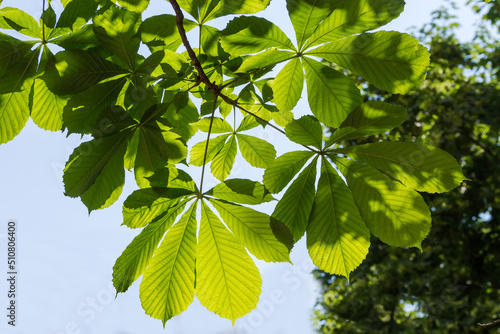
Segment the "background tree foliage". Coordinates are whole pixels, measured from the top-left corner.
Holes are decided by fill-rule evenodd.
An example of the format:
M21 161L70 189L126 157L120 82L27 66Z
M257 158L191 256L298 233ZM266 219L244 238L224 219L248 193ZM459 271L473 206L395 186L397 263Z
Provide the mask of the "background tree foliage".
M289 262L292 245L305 234L311 259L321 270L348 277L367 255L372 234L391 246L420 248L431 226L430 210L418 192L441 193L457 187L464 178L458 162L445 151L413 139L346 145L343 141L385 133L405 122L406 108L382 101L365 101L353 80L324 61L358 74L375 86L391 93L406 94L422 83L429 65L429 51L410 35L392 31L373 31L398 17L404 8L404 0L286 0L286 8L296 36L287 36L274 22L252 15L266 9L270 0L169 0L172 12L141 18L150 0L61 0L63 9L59 14L45 1L39 21L15 7L0 8L0 28L17 34L0 33L0 144L15 139L30 117L40 128L85 136L86 140L73 151L65 166L63 179L66 196L79 197L90 212L111 206L122 193L126 171L133 171L138 189L126 198L123 209L124 226L141 230L117 260L113 269L113 282L117 292L125 292L141 275L140 298L146 313L164 323L185 310L196 298L211 311L233 321L257 307L263 281L252 257L270 262ZM276 131L301 147L277 157L274 146L249 131L259 126ZM238 152L253 167L264 169L262 181L229 178ZM292 112L304 92L311 112L300 117ZM272 201L282 193L271 216L250 206ZM220 183L211 189L204 189L205 165ZM200 182L195 182L183 166L202 166ZM224 28L213 27L208 22L227 15L234 15ZM323 127L337 128L332 137L325 141ZM192 143L195 132L206 133L206 141ZM187 33L194 28L200 34L193 44ZM279 64L281 68L277 74L270 72Z
M315 320L320 333L443 333L500 332L498 324L482 328L478 323L492 323L500 317L500 264L499 260L500 240L500 170L499 159L500 117L500 79L498 75L500 45L490 31L481 26L473 43L460 43L455 36L457 24L445 8L435 12L432 22L423 27L416 35L430 47L432 65L423 86L404 96L388 94L363 81L358 81L372 100L382 100L408 106L409 121L386 134L344 142L345 146L391 138L404 140L422 137L425 142L446 150L462 163L465 175L472 181L443 195L425 194L424 198L431 208L433 223L430 233L422 245L423 253L410 249L389 247L373 237L368 258L351 274L350 281L318 271L315 274L322 284L323 290L315 314ZM487 13L495 10L496 3Z

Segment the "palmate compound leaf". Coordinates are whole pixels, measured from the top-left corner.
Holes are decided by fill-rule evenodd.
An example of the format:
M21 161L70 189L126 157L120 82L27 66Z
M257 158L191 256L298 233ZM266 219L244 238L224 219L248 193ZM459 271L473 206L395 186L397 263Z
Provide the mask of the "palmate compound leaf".
M243 62L240 66L237 71L239 73L244 73L248 72L252 70L261 69L271 68L277 64L288 60L294 58L294 53L289 51L284 51L273 48L265 51L251 56L246 57Z
M110 132L104 131L98 136L94 133L95 139L89 142L84 143L75 150L68 161L64 173L63 179L67 196L74 197L80 196L90 211L106 207L116 201L121 192L124 182L124 166L128 168L134 167L134 171L139 185L145 188L150 187L149 177L156 171L166 166L170 163L176 163L184 159L187 153L186 147L178 135L170 131L169 127L163 125L161 120L153 119L139 126L123 109L119 108L120 112L109 110L109 116L111 121L108 125Z
M313 205L315 194L316 173L317 163L317 156L299 175L292 183L276 206L272 216L286 225L290 230L293 236L295 242L297 242L304 234L307 228L309 218Z
M193 302L195 294L195 272L197 248L196 234L197 230L196 211L198 201L195 201L176 224L168 230L160 246L155 252L144 275L140 288L140 296L142 305L147 314L163 321L164 325L170 318L183 312Z
M420 143L408 142L380 142L362 145L358 145L332 150L332 152L344 154L353 159L374 167L400 181L406 186L412 189L431 193L448 191L459 185L461 181L466 179L463 175L460 166L454 158L448 153L440 149L425 145Z
M252 254L259 259L269 262L290 262L289 253L289 249L276 238L271 226L271 217L265 214L246 207L219 200L211 199L210 202L219 213L223 221L233 233Z
M119 258L117 259L113 268L113 283L118 293L127 291L128 289L137 278L144 273L159 243L162 239L166 231L172 226L176 219L183 211L187 201L182 201L170 207L169 207L158 213L156 217L148 221L148 224L141 232L127 247Z
M223 317L233 321L249 312L257 306L261 289L262 282L259 271L243 246L231 232L227 230L219 219L203 201L201 207L202 215L196 259L196 293L201 304L211 311Z
M404 0L358 0L356 1L346 0L335 1L336 8L333 13L318 25L314 32L307 41L305 48L306 49L316 45L340 39L352 35L364 32L378 28L388 23L399 16L403 10L405 5Z
M341 73L331 68L312 59L303 57L303 62L306 75L307 91L309 103L311 110L318 120L328 126L337 127L345 120L350 112L363 103L363 100L359 91L354 82Z
M425 77L426 71L429 65L429 54L425 46L419 44L418 40L407 34L391 31L381 31L373 33L366 33L349 37L323 45L306 53L310 55L323 58L355 73L381 89L394 93L405 94L413 88L421 84Z
M331 274L341 275L348 277L350 272L360 264L367 255L370 242L370 233L359 213L350 190L329 162L322 158L321 176L319 182L317 191L307 229L307 245L312 261L318 268Z
M371 233L387 244L400 247L416 247L421 249L421 243L429 232L431 225L431 218L429 208L421 196L417 192L402 185L372 167L347 159L330 156L346 179L360 213Z
M328 142L327 147L339 141L378 134L391 130L404 122L407 115L406 109L402 106L387 103L380 101L367 101L361 105L351 113L350 113L346 119L332 135Z
M222 32L221 43L224 50L234 56L256 53L274 47L279 49L294 50L294 45L282 30L273 23L263 18L251 16L241 16L230 21Z

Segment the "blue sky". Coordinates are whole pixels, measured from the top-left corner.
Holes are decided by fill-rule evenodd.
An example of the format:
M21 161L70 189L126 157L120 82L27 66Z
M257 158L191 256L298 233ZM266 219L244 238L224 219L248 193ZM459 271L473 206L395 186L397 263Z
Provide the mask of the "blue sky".
M6 325L6 317L0 313L0 332L11 334L109 334L162 333L251 334L313 333L311 320L312 308L318 295L316 283L310 274L312 267L303 240L296 245L292 253L293 267L289 264L269 264L257 261L263 280L263 292L257 310L237 321L234 328L229 321L211 313L196 301L187 311L168 322L164 331L160 321L151 318L142 311L138 294L139 281L135 283L128 292L115 298L111 283L112 267L116 259L138 232L121 226L121 202L135 189L133 177L129 174L120 200L111 207L88 216L87 211L81 201L63 196L62 169L69 155L80 142L80 138L74 135L66 138L65 134L45 132L29 121L22 133L9 143L0 146L0 275L6 274L6 222L11 219L18 221L18 270L19 274L18 325L15 329ZM430 19L430 12L439 7L444 0L407 0L407 8L400 18L386 26L384 30L406 31L410 26L419 26ZM274 21L288 34L292 33L283 0L274 0L266 17ZM14 6L38 16L41 10L41 0L4 0L1 7ZM460 33L462 41L472 38L471 25L474 17L467 11L459 11L460 22L466 22ZM276 144L279 154L290 148L282 145L277 133L256 133ZM153 5L147 12L149 16L170 9L166 1L151 0ZM6 281L3 277L0 281L0 309L6 310ZM231 177L247 174L248 166L240 161ZM206 188L215 181L208 176ZM272 206L261 208L269 213ZM463 7L465 0L457 2ZM297 108L306 109L304 103ZM260 172L251 175L258 178ZM194 142L205 139L197 138Z

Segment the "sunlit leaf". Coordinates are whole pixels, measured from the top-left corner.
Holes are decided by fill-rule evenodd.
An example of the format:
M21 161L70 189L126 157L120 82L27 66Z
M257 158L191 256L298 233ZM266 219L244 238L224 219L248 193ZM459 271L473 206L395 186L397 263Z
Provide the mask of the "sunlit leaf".
M262 139L255 137L247 135L241 134L237 134L238 144L242 155L252 166L260 168L266 168L271 165L272 165L276 156L276 151L273 145L266 141Z
M225 223L233 233L253 255L262 260L270 262L290 262L289 251L287 247L276 239L271 226L271 217L265 214L246 207L212 199L210 202L216 209Z
M410 189L391 179L384 174L369 166L358 163L354 161L335 157L334 161L347 180L348 185L352 192L356 204L367 226L374 235L389 245L403 247L418 247L428 234L431 226L431 218L429 208L421 196L415 191Z
M350 190L331 165L322 158L321 176L318 185L317 193L314 202L307 229L307 245L312 261L318 268L331 274L341 275L348 277L350 272L360 264L367 255L370 242L370 233L359 213Z
M316 171L317 159L316 157L300 174L292 183L290 187L286 191L282 198L277 204L272 216L285 224L289 228L293 235L294 241L298 241L305 233L308 223L309 216L311 212L315 195Z
M405 121L407 114L406 109L401 106L379 101L367 101L349 114L347 118L333 134L328 142L332 144L341 140L345 140L382 133L393 129Z
M363 100L358 89L353 82L341 73L310 58L303 58L303 62L306 74L307 90L309 103L311 110L318 120L328 126L337 127L345 120L349 113L362 103Z
M297 143L304 145L311 145L319 149L323 148L322 147L323 139L323 130L321 125L314 117L310 116L304 116L299 119L291 121L285 128L286 136L291 140Z
M277 158L271 166L265 170L263 181L266 188L272 193L278 193L288 184L304 165L314 154L313 152L305 151L292 151L294 152L289 152Z
M140 288L140 296L143 308L149 315L165 322L174 316L183 312L193 302L195 294L195 270L197 242L196 238L197 224L196 217L197 201L195 201L177 223L168 230L160 246L155 252L144 275Z
M450 154L440 149L418 143L410 142L382 142L362 145L357 145L335 150L335 152L344 154L356 160L370 165L399 180L406 186L419 191L423 191L432 193L437 192L443 192L454 188L459 185L461 181L465 179L462 173L460 165L457 162Z
M357 74L376 86L393 93L405 94L415 87L421 84L425 77L426 71L429 65L429 54L426 48L419 44L418 40L407 34L391 31L392 32L381 31L374 33L367 33L345 38L319 47L308 53L335 63Z
M197 297L201 303L211 311L223 317L233 321L249 312L257 306L261 289L262 282L259 271L245 249L234 235L226 229L217 216L202 201L202 215L196 259L196 289Z
M222 37L221 42L224 49L228 52L235 56L256 53L273 47L281 49L285 49L294 50L295 48L293 44L282 30L277 26L271 22L263 18L250 16L240 16L230 21L222 33Z

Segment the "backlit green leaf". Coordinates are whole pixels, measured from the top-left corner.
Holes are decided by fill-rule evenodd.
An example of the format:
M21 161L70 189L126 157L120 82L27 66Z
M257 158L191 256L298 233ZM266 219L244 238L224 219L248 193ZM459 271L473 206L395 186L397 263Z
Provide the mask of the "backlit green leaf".
M11 52L0 55L0 61L8 61L5 65L9 68L3 68L3 74L0 78L0 144L6 143L14 138L24 127L29 117L30 109L30 94L33 85L37 67L38 52L26 50L27 44L12 44L8 47L9 42L0 42L0 50L3 52ZM25 48L16 50L17 46L21 46ZM22 57L24 51L26 55ZM0 68L4 67L0 64Z
M260 168L266 168L273 163L276 156L276 151L273 145L266 141L262 139L255 137L247 135L241 134L237 134L239 148L242 155L252 166Z
M234 56L256 53L273 47L281 49L285 49L294 50L295 48L293 44L282 30L277 26L266 19L252 16L240 16L230 21L222 32L222 37L221 41L223 48Z
M0 10L0 28L5 29L11 29L15 30L20 33L33 38L42 39L42 32L39 25L33 17L21 10L16 8L10 7L6 7L1 9Z
M426 71L429 65L429 54L426 48L410 35L397 32L380 31L375 33L367 33L345 38L322 46L308 53L335 63L357 74L376 86L393 93L405 94L424 80Z
M299 58L294 58L286 64L276 77L273 88L276 106L281 110L286 111L291 111L300 99L302 93L304 82L304 73L302 63Z
M223 317L233 321L249 312L257 306L261 289L262 282L259 271L245 249L234 235L226 229L217 216L202 201L202 215L196 259L196 287L197 297L201 303L211 311Z
M150 1L148 0L118 0L118 3L122 6L132 11L139 12L137 13L142 13L148 6Z
M207 145L206 140L196 144L192 148L190 152L190 159L189 164L196 166L202 166L204 161L205 153L205 149L207 153L206 156L206 163L210 162L220 151L224 145L229 135L221 135L210 139L207 151L206 149Z
M287 247L276 239L271 226L271 218L265 214L246 207L212 199L210 202L216 209L224 222L234 234L253 255L262 260L269 262L290 262L289 251Z
M382 133L391 130L404 122L407 115L406 109L401 106L379 101L367 101L349 114L347 118L333 134L329 140L329 144L345 140Z
M275 200L269 192L261 183L245 179L228 179L220 183L207 193L208 194L220 199L241 204L247 204L254 205Z
M315 30L320 22L324 20L329 15L330 15L337 5L337 1L325 0L287 0L287 9L294 28L298 47L301 50L309 37Z
M218 154L214 157L211 166L211 171L214 176L222 182L230 173L232 169L235 159L237 152L237 145L236 140L233 134L222 148Z
M177 28L175 15L163 14L150 17L143 21L140 28L141 40L149 47L152 52L162 50L165 48L175 52L182 43L180 35ZM195 22L185 19L184 19L183 23L186 33L196 26Z
M285 128L286 136L291 140L297 143L304 145L311 145L319 149L323 148L322 147L323 139L323 130L321 125L314 117L306 115L296 120L291 121Z
M360 264L367 255L370 242L370 233L359 213L350 190L331 165L323 158L319 183L307 229L307 246L313 263L322 270L332 274L342 275L348 277L350 272Z
M290 59L295 55L289 51L284 51L273 48L266 51L250 56L246 58L236 72L242 73L249 72L247 71L258 69L271 68L277 64L285 61Z
M75 95L69 100L64 108L63 116L64 124L69 133L80 133L85 134L94 132L98 130L102 131L110 123L103 120L103 116L110 108L116 104L116 100L125 82L125 78L118 79L95 85L86 90ZM95 126L101 122L103 129L96 129Z
M210 123L212 123L211 133L229 133L233 132L231 125L224 120L220 118L216 117L213 118L209 117L208 117L200 119L195 125L201 131L205 132L209 132L210 127ZM214 120L211 122L212 118Z
M403 247L419 247L429 232L431 225L431 218L429 208L423 199L417 192L406 187L388 177L374 168L347 159L335 158L334 161L346 179L360 213L371 233L389 245Z
M117 259L113 268L113 283L117 292L118 293L127 291L132 284L139 276L143 274L165 233L172 225L177 217L184 210L185 202L169 210L165 209L163 214L145 227L141 232L127 247L118 259Z
M277 204L272 216L285 224L289 228L293 235L294 241L298 241L304 234L306 230L310 213L313 205L315 194L316 173L317 163L317 158L315 158L300 174L292 183L290 187L286 191L282 198Z
M140 296L143 308L149 315L165 322L174 316L183 312L193 302L195 294L195 270L197 242L196 238L197 224L196 217L197 201L195 201L177 223L168 230L160 246L155 252L144 275L140 288Z
M82 196L82 200L91 211L111 204L108 199L116 200L124 183L125 176L123 165L123 159L129 137L126 133L118 133L107 137L99 138L82 144L71 154L64 170L63 180L64 182L66 195L72 197Z
M405 5L404 0L360 0L356 1L346 0L341 0L337 2L337 9L327 18L321 23L307 41L306 48L323 43L332 41L378 28L388 23L399 16L403 10Z
M341 73L310 58L303 58L303 62L306 74L307 90L309 103L311 110L318 120L328 126L337 127L345 120L349 113L362 103L363 101L359 91L354 82L349 79Z
M132 194L128 196L123 205L123 224L131 228L138 228L143 227L151 222L156 217L170 208L176 206L181 198L193 193L185 189L177 188L171 188L148 188L136 190Z
M77 93L85 90L105 79L125 74L125 70L110 62L102 58L96 52L73 49L57 53L47 64L45 74L41 77L47 84L50 90L59 95L68 95Z
M94 24L94 31L97 38L105 48L123 60L129 69L134 69L137 52L139 48L140 40L135 35L139 27L140 22L140 15L134 12L115 6L111 6L101 14L95 16L93 20Z
M423 191L432 193L437 192L444 192L452 189L459 185L461 181L465 179L461 171L461 167L453 157L448 153L440 149L418 143L410 142L382 142L362 145L357 145L335 150L333 151L344 154L356 160L370 165L385 173L390 175L399 180L408 187L419 191Z
M271 166L267 168L264 174L263 181L266 188L272 193L278 193L288 184L304 165L314 154L314 152L306 151L292 151L294 152L289 152L277 158Z

